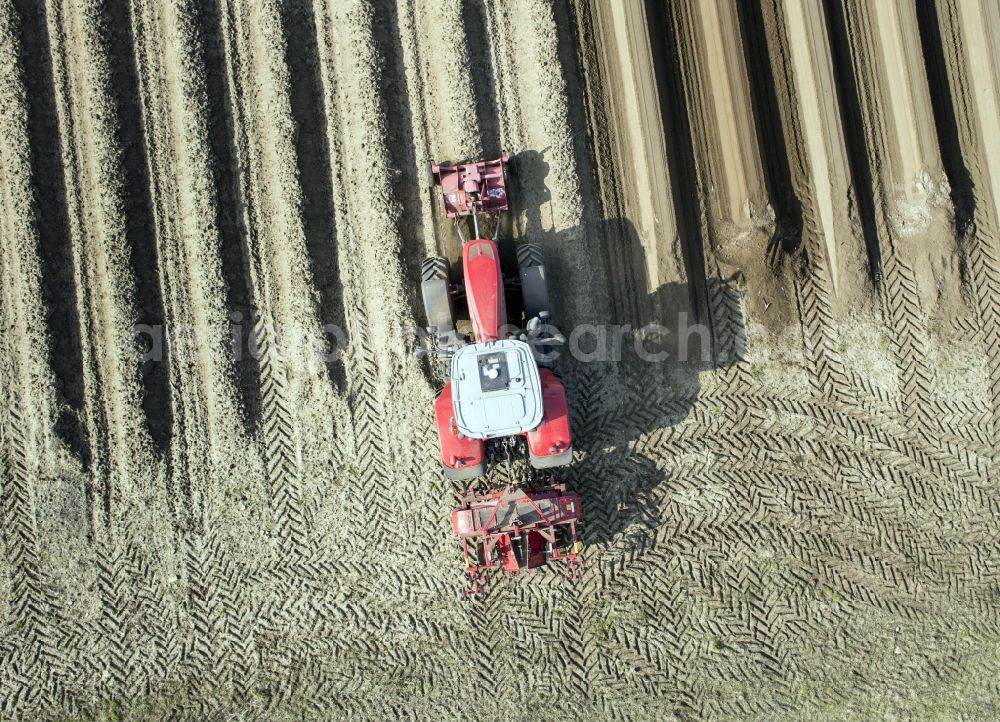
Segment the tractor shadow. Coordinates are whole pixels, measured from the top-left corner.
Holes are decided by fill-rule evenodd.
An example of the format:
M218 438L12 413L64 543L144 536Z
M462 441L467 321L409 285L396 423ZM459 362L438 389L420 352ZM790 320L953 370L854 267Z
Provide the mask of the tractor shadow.
M568 483L582 495L586 513L582 531L585 544L633 548L652 545L658 528L667 521L661 512L680 478L664 433L686 421L700 395L702 375L727 369L742 359L746 348L746 328L737 279L705 278L665 283L651 290L644 249L631 220L620 218L601 221L608 296L612 306L603 354L577 354L568 342L567 355L557 366L566 385L576 450L582 454L568 471ZM570 341L576 329L566 328L563 332Z

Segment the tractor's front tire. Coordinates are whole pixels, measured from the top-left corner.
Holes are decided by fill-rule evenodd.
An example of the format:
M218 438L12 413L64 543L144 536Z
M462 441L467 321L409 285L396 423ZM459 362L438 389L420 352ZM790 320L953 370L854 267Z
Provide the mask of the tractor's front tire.
M530 319L551 311L549 301L543 253L537 244L520 244L516 249L522 296L526 318Z
M428 326L435 327L435 335L439 337L455 333L454 313L450 288L450 265L447 257L427 257L421 264L421 293Z

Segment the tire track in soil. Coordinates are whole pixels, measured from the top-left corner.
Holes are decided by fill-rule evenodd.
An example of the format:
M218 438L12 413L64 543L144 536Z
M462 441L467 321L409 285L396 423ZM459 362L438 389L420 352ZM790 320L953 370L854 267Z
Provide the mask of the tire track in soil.
M204 701L231 683L233 672L227 662L236 651L224 633L226 608L223 599L224 591L232 581L217 577L217 570L226 553L218 544L218 538L213 528L209 525L204 533L183 532L179 545L180 563L185 584L185 596L183 618L190 627L181 643L182 647L178 667L192 688L190 696L195 705L199 705L196 713L203 715L212 713ZM241 630L244 635L249 630Z
M152 243L155 255L143 260L154 268L163 299L163 357L152 362L166 368L171 388L187 390L171 405L169 448L159 450L167 457L167 503L177 526L200 525L211 463L200 443L202 430L209 436L209 446L219 439L207 411L203 373L211 374L213 361L205 352L215 340L206 330L203 309L213 311L211 302L200 293L188 269L201 272L212 268L211 256L199 258L188 249L195 242L188 224L192 220L201 226L204 204L191 204L185 191L199 193L192 174L198 172L198 160L183 130L185 119L176 119L186 111L176 89L178 74L160 71L168 57L162 36L169 8L157 12L144 2L125 10L133 43L129 50L136 68L136 96L142 110L140 131L148 160L149 198L155 233ZM183 48L169 59L184 69L191 67ZM203 228L207 237L215 233L210 220ZM191 364L194 355L198 363Z
M955 447L965 453L971 452L983 456L991 456L993 448L989 406L977 407L957 400L937 398L934 402L935 412L943 433L936 446ZM853 375L852 382L858 392L856 400L858 406L870 415L890 419L901 429L906 423L906 413L902 403L896 396L891 396L880 387L873 384L869 378ZM976 333L980 331L977 324Z
M984 331L984 347L988 353L991 405L991 424L995 434L1000 427L1000 300L1000 245L985 237L980 237L975 239L969 249L970 266L975 292L975 304L980 326Z
M707 323L711 332L714 356L729 355L735 350L732 333L733 319L729 318L725 292L720 288L712 290L709 276L722 277L711 244L709 209L700 199L707 197L704 185L706 178L698 152L698 138L692 125L692 99L696 98L697 86L690 64L683 59L683 17L677 7L654 6L647 4L650 39L659 86L663 89L660 102L667 134L668 158L672 160L674 170L670 175L673 180L674 202L696 319L697 323Z
M261 403L259 381L260 371L257 354L253 353L254 299L247 246L246 203L242 194L245 166L240 164L236 129L232 110L234 105L227 73L226 46L223 39L220 0L204 0L193 14L197 29L193 31L201 50L207 107L206 112L211 150L214 191L217 201L215 224L218 230L223 275L226 287L226 305L230 310L232 341L237 347L235 354L237 386L240 394L246 434L252 434L261 414Z
M836 349L836 325L830 300L827 274L810 251L816 249L810 233L810 238L803 253L801 269L796 275L794 282L805 356L811 368L810 383L817 396L831 400L849 400L852 396L851 380Z
M890 327L894 332L890 340L899 372L899 381L907 420L922 432L929 443L939 431L938 426L931 413L931 388L934 383L934 373L924 352L929 343L925 329L925 317L920 307L916 276L913 269L892 250L883 259L884 277L883 304Z
M739 488L738 474L728 475L722 480L723 484L723 488L732 484L737 484L732 488ZM742 532L746 538L752 538L757 536L757 532L749 529ZM705 536L705 541L709 543L714 543L713 540L717 540L717 535L712 534ZM731 453L732 448L724 442L719 447L727 450ZM803 558L802 552L796 551L795 554L796 558ZM813 482L803 477L803 481L807 486ZM731 557L731 554L723 554L722 558L727 559ZM700 444L699 438L694 438L693 444ZM891 610L896 614L900 613L898 609ZM785 485L779 481L779 489ZM756 446L751 446L747 448L759 448ZM855 589L856 592L861 592L861 589ZM824 568L824 565L820 565L820 569ZM695 481L697 485L701 481ZM875 593L876 598L879 596Z
M0 659L5 669L20 669L30 682L41 687L35 693L49 695L49 704L54 703L71 708L76 705L65 686L67 675L57 632L51 624L62 616L58 598L43 565L36 509L37 470L32 470L24 436L26 423L13 405L6 412L2 421L2 473L0 477L0 537L6 562L10 570L10 618L18 634L9 652L0 646ZM26 700L22 697L30 692L30 688L12 685L0 699L0 708L11 711L27 707L36 709L41 700ZM4 368L3 379L13 381L13 369ZM15 400L18 394L13 385L7 391Z
M186 534L186 570L191 587L189 591L190 611L197 636L187 641L192 668L203 660L219 669L222 676L214 682L232 687L234 695L246 695L259 667L259 655L254 648L254 601L242 580L256 568L240 559L221 532L210 531L202 540ZM308 553L306 529L310 517L297 487L284 484L290 478L296 482L296 451L287 440L294 430L274 425L285 424L291 415L280 395L280 381L276 375L285 372L279 362L281 349L269 346L276 340L258 319L246 337L255 341L239 351L252 359L243 365L243 371L255 370L257 410L247 409L247 420L254 419L262 427L272 453L266 461L272 503L277 510L276 537L291 544L291 554L281 562L291 567L298 563L298 549ZM191 4L183 6L176 21L181 28L198 28L188 66L194 68L193 82L202 77L222 90L222 98L231 99L225 69L220 8ZM246 228L236 216L224 219L230 226L218 226L221 248L211 247L214 275L208 280L216 285L218 298L224 298L227 284L230 302L249 303L253 296L253 281L250 275L248 252L244 244ZM236 138L230 114L231 104L217 109L222 135L210 150L204 138L197 138L200 157L210 157L213 151L226 160L226 170L214 176L206 168L198 187L214 189L207 193L213 204L218 202L216 193L242 207L238 177ZM229 469L219 469L219 475L260 472L261 459L254 455L240 460L248 471L236 473L237 450L226 453ZM208 97L195 106L200 118L194 127L208 127ZM230 404L220 416L234 427L238 416L235 402ZM206 226L222 214L209 203L205 210ZM231 306L239 315L239 321L253 319L250 309ZM224 328L225 307L216 309L216 327ZM212 520L209 525L223 530L222 520ZM217 71L211 68L213 53L220 63ZM258 364L256 355L265 361Z
M697 658L705 653L693 640L699 636L709 637L704 612L694 605L698 600L694 594L702 585L692 579L686 585L678 574L688 570L689 577L695 577L700 559L689 561L687 570L646 557L610 574L614 584L621 589L611 603L608 620L610 629L604 642L606 652L639 678L634 681L652 697L669 689L669 698L679 711L704 716L713 696L708 679L699 680L693 669L697 664ZM634 623L644 617L656 620L657 627L665 631L662 636L652 634ZM735 680L747 674L737 661L726 665L727 677ZM739 632L742 626L738 618L724 610L717 610L714 615L722 614L727 627L734 627ZM684 558L684 550L675 550L674 558ZM618 613L618 620L614 619L616 607L624 610ZM743 649L748 645L749 639L745 639ZM750 635L744 632L740 636L745 638ZM712 619L717 627L720 620Z
M940 58L941 75L931 75L932 99L943 99L935 108L939 137L944 131L952 137L941 144L952 187L965 194L954 198L960 235L962 218L968 223L964 239L973 303L984 338L988 359L993 433L1000 428L1000 304L997 300L1000 287L1000 155L991 139L1000 129L1000 95L995 78L1000 69L995 50L996 43L984 31L998 15L988 4L943 2L936 5L921 3L917 8L929 67L933 58Z
M880 419L867 417L850 406L790 398L729 393L725 395L707 394L700 398L706 410L718 405L716 413L722 416L756 424L758 428L768 428L776 424L775 418L792 418L809 419L812 426L802 430L803 434L816 430L816 425L821 424L827 427L822 434L833 443L840 443L839 439L862 444L873 453L898 455L900 461L919 470L930 485L925 491L933 491L942 479L948 479L982 502L987 501L979 487L984 486L986 469L973 458L951 455L947 450L926 446L922 439L913 431L882 428ZM675 402L669 398L660 401L646 400L651 404L644 413L653 418L660 414L669 419L674 412ZM749 415L740 411L747 406L762 410ZM700 408L694 412L695 419L706 412ZM938 502L942 509L948 508Z
M294 557L304 556L309 524L304 505L300 441L301 426L294 409L302 382L288 383L289 363L299 363L299 370L310 374L314 339L309 325L312 300L305 289L307 249L304 227L298 216L303 201L298 183L289 74L279 16L274 6L260 7L248 17L236 12L229 0L220 4L220 28L227 60L227 77L236 150L243 212L242 227L246 229L245 243L255 312L251 353L257 353L261 408L256 430L261 447L274 518L280 537L286 541L284 553Z
M717 482L715 488L725 488L742 474L753 472L753 481L747 493L735 492L749 509L754 522L764 522L763 514L771 515L784 527L795 521L798 529L807 527L823 533L841 535L853 544L861 566L882 569L878 573L882 580L897 586L904 577L916 574L928 590L943 589L942 568L935 563L933 551L945 538L937 524L906 515L910 510L897 499L885 500L866 480L869 467L838 467L835 474L824 474L819 480L783 458L781 450L755 449L736 472L727 466L736 456L713 441L708 445L719 458L706 465L688 469L690 490ZM724 520L721 516L691 522L689 508L675 497L669 504L670 514L685 531L707 531ZM673 454L692 454L704 447L703 441L686 436L671 439ZM671 454L657 454L657 463L672 464ZM880 536L857 536L857 528L877 531ZM970 545L966 551L975 555L976 549ZM648 453L650 446L644 446L642 453ZM761 498L770 500L762 505Z
M98 547L95 553L97 572L97 592L101 601L100 617L94 622L96 635L94 653L88 661L91 675L99 681L97 687L98 694L102 699L135 698L149 682L149 678L142 680L143 673L149 671L137 645L129 642L138 638L136 627L146 620L139 620L136 604L138 584L127 576L126 565L128 561L124 556L117 540L112 540L110 545Z
M570 668L575 670L577 684L599 698L597 704L603 708L621 710L618 689L622 683L609 658L641 673L650 672L648 679L661 678L661 668L655 660L639 659L632 650L621 647L610 649L602 631L606 625L604 601L617 598L607 569L614 563L608 556L608 545L625 533L633 519L644 519L645 509L641 499L642 491L648 484L648 468L630 463L630 459L618 452L608 453L608 445L618 446L620 428L609 422L611 410L626 407L634 390L626 384L625 396L617 378L589 365L573 375L578 381L569 390L572 401L575 442L583 457L571 472L574 486L584 497L591 500L582 532L585 545L584 554L587 566L582 577L571 591L572 597L558 606L566 610L567 622L579 637L576 643L566 643L564 655ZM604 499L605 503L593 504L595 499ZM622 663L623 655L632 661ZM641 685L648 690L648 682Z
M917 473L916 481L900 480L897 485L904 490L918 489L919 496L909 495L909 502L915 509L930 502L935 508L946 511L956 507L956 500L943 498L936 491L944 478L953 478L963 491L977 498L985 510L996 503L990 501L982 480L969 475L945 460L926 457L920 450L906 444L900 445L892 432L868 431L858 427L858 422L843 416L843 412L835 414L796 405L786 401L777 413L783 417L820 418L827 430L822 433L827 437L832 429L839 435L839 429L856 429L842 440L835 441L834 445L839 448L845 443L850 445L837 452L838 463L845 463L840 456L859 442L881 454L894 448L909 468L908 474ZM711 411L712 400L704 400L711 405L706 411L707 417L702 423L712 424L714 419L728 417L730 413L742 416L741 410L747 406L754 408L765 406L767 399L751 399L744 403L737 397L718 410ZM741 448L750 443L749 448L781 448L782 444L774 441L729 441ZM655 448L674 448L681 442L673 433L671 438L664 438L654 444ZM697 439L718 437L722 431L709 429L698 431L694 437L696 444L701 443ZM870 463L860 456L850 463L860 469L869 470ZM870 473L871 478L882 478L892 467L883 467ZM755 423L754 429L766 431L773 426L773 422ZM806 434L816 430L809 426L795 433ZM664 412L669 414L672 407L668 402ZM732 405L734 411L730 412L725 407Z
M929 411L934 377L926 353L929 342L916 269L908 258L906 248L919 240L908 238L915 232L894 227L893 219L901 212L896 208L919 202L920 191L912 189L924 167L941 168L936 144L932 152L927 147L926 131L911 113L915 98L908 103L895 97L885 103L897 129L895 144L879 135L877 129L881 128L879 80L866 67L874 51L863 29L868 25L846 7L830 1L828 12L831 41L837 49L838 79L845 121L852 126L847 135L858 140L851 149L855 167L865 168L858 176L868 184L857 188L858 195L867 196L870 189L874 195L872 241L878 244L880 301L885 322L892 331L891 340L907 417L930 441L940 431ZM899 27L881 17L877 23L879 31L891 35ZM891 88L903 81L888 79L883 82ZM923 98L928 108L930 99Z
M45 272L40 274L41 296L46 310L44 322L49 344L47 359L55 380L57 412L55 427L56 434L78 458L85 470L89 467L90 455L86 428L81 417L84 411L83 376L79 319L73 274L72 255L61 144L56 114L50 45L44 5L26 0L14 4L20 31L20 67L35 67L38 72L22 73L27 102L27 146L30 150L30 180L37 207L44 208L44 213L35 213L34 220L38 235L38 253Z
M0 381L8 397L0 414L0 557L4 564L3 584L4 614L0 645L0 667L10 672L0 684L0 716L13 716L58 705L67 710L78 709L73 682L77 672L61 650L67 641L65 599L50 572L47 556L53 551L47 523L52 512L49 496L55 484L42 478L43 461L54 451L60 431L61 402L48 363L52 357L47 324L50 308L46 304L42 256L53 231L35 194L49 160L32 124L45 100L31 95L37 90L27 77L37 45L30 33L40 21L35 8L3 1L0 10L0 132L6 141L0 151L0 277L4 278L0 292Z
M902 337L912 349L926 346L930 339L924 307L925 302L920 295L920 287L932 284L943 284L936 270L933 278L928 282L926 269L922 270L920 264L926 260L918 256L910 261L907 250L913 242L910 238L900 239L892 237L892 254L900 255L900 263L887 262L887 278L891 272L903 293L894 300L893 316L904 329ZM909 416L924 428L928 443L934 443L941 429L946 432L937 413L937 404L929 387L933 384L933 370L926 355L916 355L911 359L899 359L898 364L902 370L902 383L905 396L915 400L908 408ZM934 102L933 119L943 119L945 126L937 129L938 144L931 151L910 148L905 152L895 153L890 157L902 156L903 163L909 160L911 167L921 158L928 157L934 169L941 167L942 157L956 150L958 137L950 138L946 135L949 128L954 129L954 111L945 111L944 106L950 107L951 98L945 93ZM952 199L957 202L955 209L956 230L961 234L961 227L970 222L959 185L952 193ZM911 119L908 113L896 112L915 127L911 145L918 136L924 147L930 143L922 136L928 132L927 123L931 123L930 132L935 129L936 123L928 119L926 123ZM913 91L919 95L922 102L913 104L924 116L931 116L930 108L933 98L921 81ZM975 279L979 257L974 249L970 253L968 239L959 235L959 243L964 244L965 262L970 268ZM922 20L919 13L912 18L904 12L902 22L910 21L910 25L921 23L920 30L927 50L926 19ZM904 211L896 210L892 216L888 216L884 225L897 235L912 235L899 230L896 216ZM960 157L953 157L944 164L952 177L962 173ZM906 184L897 181L890 187L910 190ZM930 302L932 313L938 300L936 294ZM898 83L890 81L887 86L894 91ZM889 169L898 175L899 169L893 166ZM959 175L956 179L960 184L966 181ZM906 205L897 201L893 208ZM918 185L918 198L924 190ZM905 144L905 140L897 139L897 144ZM894 199L889 199L886 203L887 209ZM903 347L906 353L912 353L911 349ZM941 148L941 156L937 153L939 144ZM941 53L940 45L935 52ZM923 296L929 295L925 289Z
M356 210L370 202L355 183L379 171L366 159L351 159L343 150L350 146L350 133L368 131L367 123L375 123L381 112L364 104L377 102L377 82L369 72L364 90L356 90L348 79L358 76L349 58L355 47L344 48L344 37L332 35L332 27L325 27L321 46L327 54L323 59L323 83L329 99L325 106L332 115L330 145L332 155L331 165L339 170L333 178L332 189L339 256L344 260L340 267L345 299L350 299L344 310L348 333L346 395L349 418L349 437L343 440L343 460L355 474L360 489L350 497L353 508L350 517L358 534L380 537L389 507L391 464L386 443L389 427L383 413L385 400L378 385L380 360L372 343L376 331L387 327L371 325L366 301L382 294L370 295L363 270L363 249L369 244L367 227L372 215L370 211L360 218ZM364 13L355 5L348 10L324 4L315 4L317 17L324 17L341 27L352 27L356 34L365 31L372 32L370 16L357 18ZM364 113L367 122L353 123L349 118ZM370 58L375 49L369 48L364 55ZM372 231L373 242L377 243L377 232ZM354 58L360 66L364 59Z
M889 430L925 455L937 458L950 458L953 465L960 465L967 471L979 475L987 474L987 460L992 454L992 448L982 429L984 412L972 412L965 408L937 400L932 403L932 411L941 430L934 438L930 439L911 424L901 403L893 405L889 403L887 396L870 387L863 379L855 378L854 383L859 391L855 403L833 404L833 410L845 410L853 416L864 416L879 420ZM880 403L871 403L877 398ZM868 393L868 401L863 397ZM961 420L954 421L955 416Z
M148 198L143 181L146 166L139 128L140 110L136 105L133 64L127 53L127 29L110 30L98 7L82 12L50 3L47 14L52 52L56 103L63 151L76 283L79 300L87 425L91 440L92 527L97 530L114 523L113 499L129 498L134 479L131 470L150 454L146 446L154 440L147 431L150 405L168 401L169 396L156 369L140 384L140 370L133 360L132 327L137 320L152 326L162 322L162 307L153 264L136 266L141 257L156 258L148 249L154 235L149 230ZM154 433L162 449L163 434ZM116 83L125 87L116 93Z
M416 216L420 209L407 209L391 191L396 182L392 164L403 161L387 145L385 120L393 98L409 88L406 77L387 79L377 69L392 65L397 43L385 34L390 26L410 19L382 5L316 2L316 15L329 21L321 40L323 77L331 113L333 166L340 169L333 186L345 297L353 302L345 309L350 335L345 432L341 451L351 487L345 521L350 534L370 549L367 576L381 593L410 597L414 584L395 568L399 557L385 554L379 550L398 541L398 508L409 509L402 522L407 530L421 516L431 524L395 551L414 565L423 565L427 549L439 546L440 501L444 492L435 455L423 429L429 429L430 394L417 363L408 352L407 332L415 321L405 301L406 249L414 237L399 225ZM360 641L367 656L399 653L380 638L367 635ZM412 134L419 135L420 127L419 106L410 104ZM346 148L366 148L364 156L346 152ZM356 576L357 568L352 565L344 575ZM350 28L348 35L333 28Z

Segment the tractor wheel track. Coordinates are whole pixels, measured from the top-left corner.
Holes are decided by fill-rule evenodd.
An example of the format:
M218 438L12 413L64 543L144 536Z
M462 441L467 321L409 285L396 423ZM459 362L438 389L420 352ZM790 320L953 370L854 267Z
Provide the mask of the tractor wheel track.
M261 409L257 429L276 524L288 544L286 551L297 557L304 554L308 523L302 500L303 486L300 444L301 425L294 412L297 388L288 387L288 360L307 358L315 339L303 336L312 301L304 285L305 232L297 213L303 202L293 166L288 168L288 160L294 157L287 69L282 63L283 38L277 32L280 26L275 7L262 7L257 17L245 17L227 0L220 3L220 29L231 65L227 69L230 92L237 164L241 167L239 192L244 204L245 253L256 314L253 323L252 351L257 351ZM271 92L263 97L251 91L257 76L269 77ZM278 125L263 117L262 104L278 114Z
M64 682L69 675L60 651L58 633L52 626L62 615L57 594L46 574L38 531L37 494L36 486L37 472L30 469L24 435L26 425L15 408L10 408L2 421L3 437L1 449L3 469L0 496L3 511L2 526L3 557L9 567L10 581L9 595L11 620L18 634L9 651L0 648L4 652L0 659L6 667L18 667L41 683L41 692L69 707L76 705ZM6 683L0 686L0 708L11 714L26 702L21 696L30 692L30 688Z
M802 330L804 351L811 368L810 381L815 393L821 397L831 399L849 398L852 391L851 380L834 346L835 324L829 298L827 277L816 261L809 256L806 267L795 283L795 293Z
M356 300L353 307L345 310L349 340L347 354L350 361L346 387L353 439L345 450L346 458L357 471L359 482L364 488L356 499L358 532L376 539L385 534L383 527L389 515L395 444L388 416L396 398L379 382L385 375L383 370L391 367L388 333L394 329L392 308L385 304L369 307L369 300L387 293L382 283L381 268L387 261L399 274L399 267L383 242L373 239L393 237L392 220L400 211L387 202L374 209L370 198L377 197L388 176L388 152L378 139L374 119L382 115L378 80L364 70L364 61L378 51L373 34L373 9L350 3L335 7L324 4L322 12L354 29L352 39L329 35L332 54L326 61L324 84L329 88L328 106L340 121L331 144L344 168L345 178L334 178L333 191L338 227L344 230L338 237L342 256L352 260L342 265L345 296ZM338 154L355 141L376 144L371 165ZM401 277L391 279L389 288L398 288L397 299L402 293ZM355 89L352 79L362 87ZM359 188L352 180L365 184Z
M66 37L78 33L81 43L89 30L91 48L101 48L101 42L94 37L96 21L75 16L72 10L50 2L46 7L63 162L66 169L66 194L72 241L73 263L80 312L86 428L89 439L92 508L90 513L94 530L108 526L115 473L122 467L117 450L135 449L132 441L121 437L126 427L122 414L141 393L131 374L114 375L121 367L121 360L114 355L130 345L120 343L131 319L122 317L121 309L130 309L127 264L121 253L108 252L106 235L121 234L125 221L121 215L121 179L101 177L91 185L108 189L103 196L95 196L86 190L95 174L115 167L120 159L108 143L117 136L113 113L95 118L92 109L79 100L82 93L92 98L94 106L114 107L109 95L107 57L80 57ZM91 143L82 139L99 136L102 140ZM94 73L88 73L88 62L93 63Z
M1000 109L1000 91L996 87L997 58L991 50L989 36L984 31L996 17L995 9L981 3L964 4L950 1L933 8L928 21L937 26L941 55L947 66L946 80L951 86L932 89L948 97L955 114L955 139L972 179L968 181L983 190L974 206L973 223L966 240L974 305L986 344L990 382L991 410L993 433L1000 427L1000 354L997 343L1000 332L1000 306L997 301L997 290L1000 286L1000 158L989 138L1000 129L996 117ZM986 80L978 80L981 72ZM993 74L993 82L986 76Z
M164 299L166 328L180 331L165 342L172 387L190 389L173 403L169 472L171 489L184 490L183 512L178 525L202 525L207 501L213 497L220 458L248 463L241 455L245 446L234 380L237 370L227 354L229 335L218 333L229 321L221 232L217 224L218 195L211 164L215 154L205 131L209 126L209 102L205 80L206 48L195 11L183 4L158 8L143 2L133 8L133 34L149 157L152 202L155 211L157 234L156 260ZM169 500L176 510L178 499Z
M30 160L26 153L14 151L18 144L27 145L26 116L22 114L9 116L4 114L0 128L11 141L0 157L0 178L3 182L0 200L4 222L0 230L0 265L6 282L3 287L0 314L4 328L2 365L0 372L11 397L5 405L2 421L3 437L3 480L4 510L11 515L4 523L8 553L18 560L18 566L34 567L38 563L34 528L36 513L34 508L28 444L38 419L25 420L22 414L44 399L33 398L23 392L31 373L30 362L39 339L31 337L28 328L38 322L39 308L30 300L41 295L37 287L38 269L30 255L19 253L19 246L30 246L35 240L33 230L34 210L27 181L31 178ZM21 78L14 12L9 2L0 7L0 36L3 40L3 52L0 56L0 73L5 105L26 106L25 89ZM22 624L31 620L25 616L25 606L33 601L19 589L14 595L13 608ZM23 576L30 584L38 574L37 569L27 569L15 575L15 587L22 587L17 578ZM16 348L15 340L27 337L25 348ZM19 506L21 514L11 512ZM49 415L43 411L40 415L43 419Z

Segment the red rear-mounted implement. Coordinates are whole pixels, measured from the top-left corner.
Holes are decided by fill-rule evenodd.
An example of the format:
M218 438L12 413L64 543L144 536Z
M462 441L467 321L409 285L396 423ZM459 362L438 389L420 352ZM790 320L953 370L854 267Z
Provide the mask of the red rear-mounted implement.
M541 489L523 489L512 485L490 494L465 497L462 507L453 512L451 518L453 531L461 540L466 569L469 594L477 594L483 591L490 571L499 569L512 574L532 571L552 561L562 561L569 565L571 577L575 579L581 564L576 526L582 512L579 495L566 491L564 485L554 484Z
M448 379L434 405L443 471L449 479L467 484L462 508L453 513L453 526L462 541L470 594L481 592L491 569L515 574L536 569L549 561L567 562L575 579L580 563L576 524L582 514L579 497L557 481L561 469L572 462L572 443L564 386L551 368L552 351L564 341L552 325L545 267L540 249L534 244L516 245L517 272L505 274L497 244L501 214L508 209L508 157L504 153L498 159L456 164L430 163L431 184L440 187L444 208L462 241L461 280L453 279L448 258L431 256L422 263L422 295L435 357L448 364ZM480 219L494 222L492 238L480 238ZM469 321L460 320L455 308L464 305ZM469 220L468 239L462 234L462 219ZM490 487L499 470L504 480ZM519 309L515 318L508 318L508 308Z

